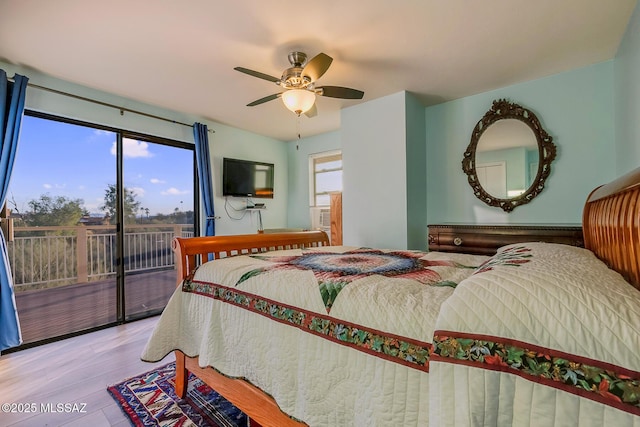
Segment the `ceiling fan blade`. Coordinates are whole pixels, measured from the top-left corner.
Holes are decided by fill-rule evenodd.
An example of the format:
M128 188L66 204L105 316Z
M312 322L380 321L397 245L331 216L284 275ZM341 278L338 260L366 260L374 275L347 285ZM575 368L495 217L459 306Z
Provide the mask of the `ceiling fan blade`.
M320 89L320 95L328 97L336 98L349 99L362 99L364 95L362 91L350 88L337 86L324 86L316 89Z
M235 67L234 70L253 76L259 78L270 81L275 83L279 83L280 79L263 73L252 70L242 67Z
M279 98L281 95L281 93L276 93L278 94L274 94L261 98L246 105L249 106L249 107L259 105L272 100Z
M331 64L333 60L331 57L323 53L320 53L313 58L306 64L301 73L302 77L308 77L313 82L320 78L328 69Z
M306 112L303 114L309 118L315 117L317 114L317 107L315 102L312 107Z

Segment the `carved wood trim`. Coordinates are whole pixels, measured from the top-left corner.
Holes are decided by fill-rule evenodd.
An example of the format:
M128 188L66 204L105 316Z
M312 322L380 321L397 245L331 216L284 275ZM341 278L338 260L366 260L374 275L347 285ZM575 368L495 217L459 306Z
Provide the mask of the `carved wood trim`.
M552 141L552 137L545 131L537 117L533 112L515 103L510 102L504 99L494 100L491 108L476 125L472 133L471 140L462 160L462 169L467 176L469 184L472 188L475 196L488 205L502 208L506 212L510 212L517 207L528 203L544 189L545 182L551 171L551 162L556 158L556 148ZM506 199L498 198L486 192L479 182L476 170L476 152L479 139L488 127L497 121L505 119L516 119L526 124L533 132L536 138L538 146L539 162L537 174L533 182L525 192L519 196Z
M585 247L594 252L596 256L611 268L618 272L635 287L640 289L640 167L606 185L597 188L589 195L583 211L583 225L585 232Z

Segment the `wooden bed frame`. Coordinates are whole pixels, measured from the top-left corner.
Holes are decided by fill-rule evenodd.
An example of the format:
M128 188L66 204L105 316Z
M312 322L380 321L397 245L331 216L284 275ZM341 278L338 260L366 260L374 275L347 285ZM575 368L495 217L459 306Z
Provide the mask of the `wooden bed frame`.
M178 270L178 285L193 272L202 260L217 259L224 257L282 249L329 246L329 239L326 233L321 231L305 231L299 232L206 237L184 238L175 238L173 244ZM197 357L189 357L177 349L175 353L176 363L176 394L182 398L186 396L188 373L192 372L250 417L252 427L269 426L279 427L302 426L306 424L295 421L283 412L272 398L245 380L226 377L212 368L200 368Z
M583 224L585 247L593 252L612 269L620 273L629 282L640 290L640 167L610 183L597 188L588 197L583 213Z
M635 287L640 289L640 168L608 184L597 188L589 196L584 207L583 218L584 246L593 252L611 268L619 272ZM187 239L175 238L174 243L178 268L178 282L189 276L201 260L206 260L211 253L216 258L250 252L256 252L274 249L298 247L325 246L330 244L325 232L296 232L287 233L208 237L199 237ZM280 410L277 404L271 397L244 380L226 377L212 368L199 368L197 357L188 357L176 350L176 393L183 398L186 392L188 373L192 372L248 415L252 426L274 426L282 427L307 425L291 418ZM543 235L534 240L547 241Z

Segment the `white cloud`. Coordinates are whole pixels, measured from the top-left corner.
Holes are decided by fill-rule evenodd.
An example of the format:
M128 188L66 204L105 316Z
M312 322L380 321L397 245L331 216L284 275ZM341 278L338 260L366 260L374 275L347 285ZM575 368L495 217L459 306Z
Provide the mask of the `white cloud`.
M123 153L124 157L132 158L143 157L152 157L153 155L149 150L149 144L144 141L140 141L128 138L123 138ZM112 143L111 154L116 156L116 142Z
M188 194L188 191L186 190L179 190L173 187L161 192L162 195L177 195Z
M46 189L64 189L66 188L66 184L56 184L44 183L43 186Z
M156 178L152 178L151 180L150 178L150 182L153 184L162 184L166 182L164 181Z

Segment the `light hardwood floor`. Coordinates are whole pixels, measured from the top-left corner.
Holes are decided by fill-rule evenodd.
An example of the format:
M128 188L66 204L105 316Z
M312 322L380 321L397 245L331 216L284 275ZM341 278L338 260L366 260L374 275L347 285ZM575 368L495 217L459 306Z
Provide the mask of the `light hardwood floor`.
M35 408L36 412L8 413L0 409L0 426L7 427L72 426L130 426L129 422L106 389L110 385L175 360L172 353L159 363L149 363L140 361L140 355L158 316L142 320L18 352L0 356L0 404L12 403L26 405ZM60 403L71 405L69 409L78 410L84 406L85 412L43 412L42 408L53 407Z

